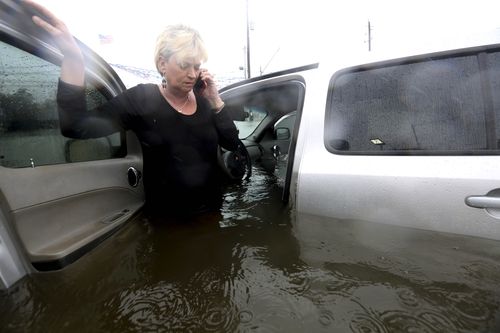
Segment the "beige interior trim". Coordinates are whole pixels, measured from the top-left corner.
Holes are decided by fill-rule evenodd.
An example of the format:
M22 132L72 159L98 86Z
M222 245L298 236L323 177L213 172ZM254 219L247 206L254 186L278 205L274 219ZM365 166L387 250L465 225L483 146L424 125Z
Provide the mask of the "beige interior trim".
M55 260L63 258L73 252L110 231L128 220L143 204L142 198L132 191L121 188L110 188L79 194L13 211L15 227L32 262L41 262Z

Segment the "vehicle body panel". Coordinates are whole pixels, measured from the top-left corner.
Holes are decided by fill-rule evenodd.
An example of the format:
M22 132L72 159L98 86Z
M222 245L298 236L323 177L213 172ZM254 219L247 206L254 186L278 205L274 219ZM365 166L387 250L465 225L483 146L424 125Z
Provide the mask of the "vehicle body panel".
M417 156L410 153L397 153L383 155L345 152L340 150L336 153L330 152L326 146L325 122L327 118L329 91L334 74L343 71L348 63L336 66L321 64L314 82L307 82L307 90L297 146L296 161L294 167L294 173L296 181L295 206L299 212L347 220L359 220L475 236L496 239L500 239L500 216L496 208L479 209L468 206L465 200L470 196L484 196L500 187L500 179L498 150L475 153L463 152L424 154ZM459 50L417 57L423 61L464 52ZM412 63L412 58L397 59L386 63L384 58L379 58L379 65ZM355 68L369 68L372 64L367 59L367 65L355 61L349 64ZM480 53L489 47L481 47L473 50Z

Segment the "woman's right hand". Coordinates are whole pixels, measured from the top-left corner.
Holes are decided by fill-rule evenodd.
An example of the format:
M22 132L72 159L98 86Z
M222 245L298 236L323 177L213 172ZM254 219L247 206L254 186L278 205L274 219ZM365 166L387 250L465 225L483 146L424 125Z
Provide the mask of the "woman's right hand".
M61 20L49 10L43 6L31 0L24 0L25 5L33 8L45 17L45 20L35 14L32 18L34 24L47 31L52 37L64 57L61 66L61 80L68 83L81 86L84 85L84 77L85 73L83 56L79 47L65 23Z
M80 50L73 37L66 25L66 24L45 7L37 3L30 0L25 0L24 3L29 6L35 9L43 15L48 20L45 20L38 16L34 15L32 19L35 24L48 32L53 38L60 50L64 55L81 54Z

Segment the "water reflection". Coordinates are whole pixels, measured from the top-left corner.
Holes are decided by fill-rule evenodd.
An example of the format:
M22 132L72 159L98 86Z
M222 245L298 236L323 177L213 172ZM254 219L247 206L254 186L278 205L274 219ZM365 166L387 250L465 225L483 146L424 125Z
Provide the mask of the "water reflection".
M352 221L337 221L314 216L300 215L294 220L294 232L301 246L301 259L313 267L321 267L323 285L316 289L312 298L325 305L325 310L338 316L350 319L349 329L343 326L336 326L340 331L371 332L495 332L498 328L500 294L495 286L500 280L500 268L498 264L500 244L492 240L476 239L384 225L376 225ZM478 268L484 278L471 280L470 275L476 276Z
M2 331L11 332L352 332L496 332L500 327L500 267L500 244L496 242L353 221L336 221L308 215L294 214L280 203L280 179L255 168L251 183L229 186L222 214L210 214L182 223L165 223L161 220L151 221L141 216L93 252L62 271L36 274L24 279L0 295Z

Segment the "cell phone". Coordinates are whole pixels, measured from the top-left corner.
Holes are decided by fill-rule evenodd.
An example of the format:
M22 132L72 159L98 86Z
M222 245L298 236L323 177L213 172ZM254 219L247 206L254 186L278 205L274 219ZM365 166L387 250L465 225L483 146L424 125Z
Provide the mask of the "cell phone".
M206 83L201 79L201 74L200 74L197 79L193 88L195 91L200 92L206 87Z

